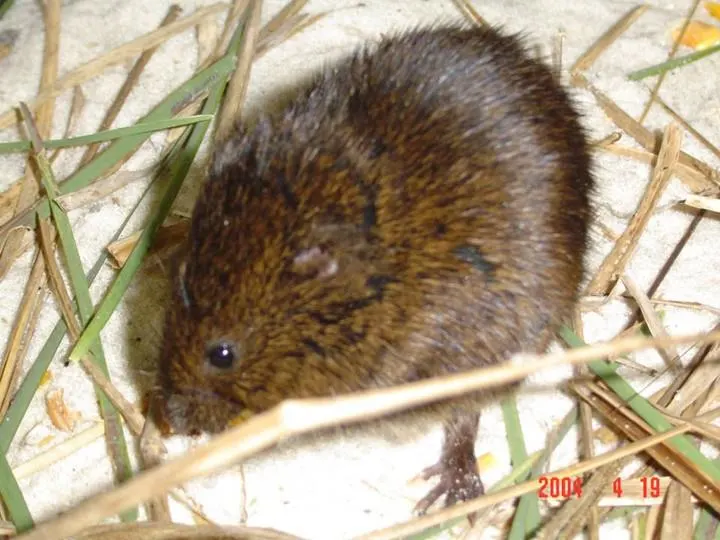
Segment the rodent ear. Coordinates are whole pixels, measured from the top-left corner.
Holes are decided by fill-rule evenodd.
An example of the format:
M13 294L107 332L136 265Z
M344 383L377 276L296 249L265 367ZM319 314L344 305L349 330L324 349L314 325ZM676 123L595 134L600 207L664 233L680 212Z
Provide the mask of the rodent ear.
M338 261L328 249L320 246L314 246L297 253L293 260L292 267L292 271L301 276L308 278L326 278L335 275L339 269Z

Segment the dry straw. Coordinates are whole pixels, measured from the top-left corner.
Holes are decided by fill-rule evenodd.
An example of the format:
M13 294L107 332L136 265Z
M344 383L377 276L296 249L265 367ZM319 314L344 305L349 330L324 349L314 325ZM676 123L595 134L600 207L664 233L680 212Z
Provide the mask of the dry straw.
M651 346L668 346L682 344L698 344L720 341L720 332L661 339L636 336L564 352L545 355L524 355L511 362L492 367L405 385L397 388L363 392L348 396L324 399L290 400L214 438L207 444L181 457L145 472L110 492L95 497L21 537L27 540L47 539L68 536L100 521L116 512L147 500L191 479L220 471L290 436L332 426L368 420L426 403L454 397L477 390L504 385L521 379L537 371L563 365L586 363L611 354L620 354ZM575 475L622 456L631 454L692 429L691 423L628 446L609 455L585 462L568 469ZM537 480L530 481L450 510L444 516L455 517L539 488ZM419 522L435 524L436 516ZM570 476L570 472L563 470L554 474Z

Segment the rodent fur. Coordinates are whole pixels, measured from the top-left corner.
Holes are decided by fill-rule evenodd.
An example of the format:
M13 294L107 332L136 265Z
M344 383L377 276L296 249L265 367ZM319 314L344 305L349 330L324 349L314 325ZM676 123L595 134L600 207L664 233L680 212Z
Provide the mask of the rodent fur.
M262 412L288 398L326 396L397 384L493 364L519 351L540 352L545 348L555 324L570 316L582 275L593 179L585 134L574 107L547 67L529 57L519 39L495 30L454 24L414 29L382 39L376 47L363 49L318 74L286 107L248 127L239 121L233 134L217 145L209 175L195 207L184 261L177 276L174 297L168 311L158 380L163 392L163 418L176 432L221 431L240 411ZM239 359L231 369L219 370L206 362L207 345L220 339L234 342ZM473 398L438 408L451 425L472 408Z

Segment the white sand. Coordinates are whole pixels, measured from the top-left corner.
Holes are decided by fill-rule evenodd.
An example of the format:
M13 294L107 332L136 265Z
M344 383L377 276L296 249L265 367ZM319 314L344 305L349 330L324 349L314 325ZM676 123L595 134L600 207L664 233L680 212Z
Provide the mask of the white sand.
M274 527L310 538L343 538L408 519L413 504L430 486L406 482L437 457L441 438L435 428L418 441L384 442L368 436L292 444L244 464L246 499L238 471L195 482L187 489L210 518L220 523L238 523L245 505L249 525ZM259 107L271 88L291 83L310 70L385 31L460 16L450 0L366 0L362 3L312 0L305 11L311 13L341 8L255 63L249 93L249 105ZM163 277L142 272L102 334L113 382L128 398L136 400L152 382L165 293ZM527 1L475 1L476 8L487 20L524 32L548 54L551 40L559 29L568 34L564 43L565 66L570 64L635 3L621 0ZM60 54L61 75L98 55L157 27L171 2L73 0L63 3ZM595 64L588 78L637 118L648 95L642 84L627 82L627 72L664 60L669 46L668 30L683 18L690 3L655 0L650 10ZM72 456L20 482L34 518L44 520L109 487L112 474L101 439ZM44 409L44 395L51 389L64 389L67 405L83 414L75 433L97 422L98 412L90 383L77 366L61 367L65 346L51 367L53 380L41 390L20 429L7 458L14 467L47 449L41 444L48 435L53 446L69 436L53 428ZM0 62L0 112L34 96L39 78L43 46L43 27L36 2L18 2L0 23L0 30L16 28L21 32L13 54ZM666 279L659 293L667 299L701 302L720 309L717 240L720 230L717 219L705 219ZM720 54L668 75L660 94L711 141L720 144L718 77ZM129 126L195 70L197 45L194 31L188 31L164 44L153 58L114 125ZM649 176L649 167L629 160L602 156L597 161L599 219L613 231L620 233L643 193ZM627 271L646 289L689 222L688 215L666 206L687 193L675 178L668 189ZM142 191L145 181L133 183L103 202L70 214L86 269L91 266ZM518 398L529 452L543 447L546 433L567 411L572 402L553 388L557 380L568 375L567 369L532 378L540 387ZM130 65L110 67L103 75L81 86L87 101L75 133L94 132ZM500 410L493 408L483 415L478 452L492 451L498 465L482 474L486 485L492 485L510 470ZM32 258L26 253L0 283L0 342L6 343ZM613 337L629 313L625 304L614 302L585 318L587 338L592 341ZM708 312L668 309L664 321L670 334L703 331L715 322ZM594 137L604 136L615 129L586 93L578 95ZM25 367L33 360L58 317L53 299L48 299ZM22 156L0 156L0 189L5 189L24 172ZM165 137L157 133L129 163L127 169L139 170L154 161ZM589 267L596 268L612 244L596 229ZM69 108L69 91L57 101L53 136L61 137ZM557 468L575 459L575 435L571 433L551 464ZM54 168L61 179L72 170L83 149L65 152ZM718 162L689 135L683 148L717 168ZM669 118L655 106L645 125L662 130ZM98 301L114 273L106 267L92 290ZM199 178L195 173L178 206L189 209ZM603 528L603 538L629 538L618 522ZM635 376L635 385L646 395L663 382ZM267 0L262 18L267 21L286 1ZM663 366L657 353L639 354L636 360L655 367ZM186 15L207 2L179 1ZM0 140L16 140L19 136L15 129L0 132ZM171 451L182 452L186 441L172 440ZM497 537L497 531L486 530L482 537ZM143 221L135 220L128 231L136 230ZM188 519L182 509L177 509L177 519Z

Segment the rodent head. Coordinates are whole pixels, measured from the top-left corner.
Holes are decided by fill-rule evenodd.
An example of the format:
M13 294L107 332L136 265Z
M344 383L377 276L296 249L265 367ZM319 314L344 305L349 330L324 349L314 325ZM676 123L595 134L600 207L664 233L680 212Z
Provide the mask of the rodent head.
M261 412L288 398L348 391L354 374L321 367L327 352L344 350L362 338L364 323L353 320L355 310L373 303L389 284L376 264L365 223L368 212L362 190L345 189L342 196L329 196L326 190L337 189L336 175L352 174L336 156L290 150L301 146L276 144L269 154L263 134L270 127L261 123L249 138L239 135L218 148L209 177L195 207L188 244L174 279L173 294L166 318L159 373L162 421L177 433L221 430L242 412ZM332 199L338 202L330 209L319 201Z

